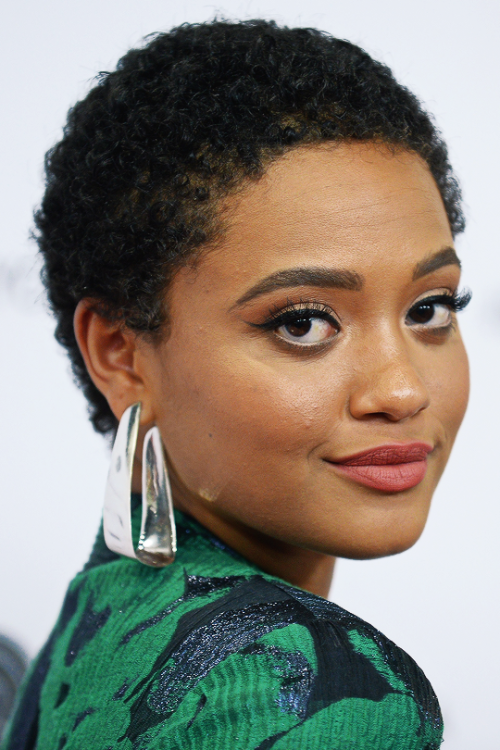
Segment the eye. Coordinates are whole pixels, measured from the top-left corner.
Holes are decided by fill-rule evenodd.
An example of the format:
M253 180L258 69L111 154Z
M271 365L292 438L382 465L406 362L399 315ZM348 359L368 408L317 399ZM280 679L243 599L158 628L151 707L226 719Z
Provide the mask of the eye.
M424 299L416 303L409 311L407 315L407 321L410 325L421 326L428 328L446 328L450 326L452 322L452 309L454 309L453 296L442 295L438 299L437 297Z
M276 333L282 338L288 341L301 345L312 345L321 343L326 341L338 332L338 329L328 320L324 318L310 316L312 317L299 317L276 328Z
M263 322L249 324L254 327L270 333L288 344L305 349L309 346L312 351L316 347L326 344L340 332L341 326L331 308L323 303L311 300L301 302L295 302L287 301L286 307L275 307L270 309L268 316Z

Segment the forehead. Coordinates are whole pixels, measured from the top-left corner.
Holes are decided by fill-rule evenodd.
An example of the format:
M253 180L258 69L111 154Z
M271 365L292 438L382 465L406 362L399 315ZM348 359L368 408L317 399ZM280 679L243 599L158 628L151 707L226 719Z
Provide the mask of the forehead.
M274 162L258 182L245 187L226 202L223 212L226 231L217 248L207 254L198 267L201 274L214 272L221 283L249 283L257 277L293 266L306 265L351 268L364 274L371 268L397 264L413 266L424 258L453 243L447 216L436 184L425 162L415 154L370 142L300 147Z

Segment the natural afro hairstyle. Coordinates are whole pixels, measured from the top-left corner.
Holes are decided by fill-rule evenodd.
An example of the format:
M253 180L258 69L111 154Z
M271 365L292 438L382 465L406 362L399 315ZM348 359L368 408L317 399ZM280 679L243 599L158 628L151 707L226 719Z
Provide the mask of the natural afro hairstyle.
M68 350L75 376L89 402L90 417L97 432L113 433L117 423L106 401L91 382L75 340L73 318L77 303L84 297L95 300L100 312L143 334L159 335L165 322L164 292L177 267L221 231L217 210L220 200L246 180L259 178L271 161L298 145L332 141L373 139L416 152L425 160L437 184L454 234L464 230L459 188L451 170L445 144L416 97L394 79L390 70L356 46L314 29L278 27L274 22L261 21L217 22L182 26L148 39L145 47L129 51L120 61L115 72L100 75L96 87L70 111L63 138L46 156L46 191L39 211L35 215L37 243L44 258L43 278L57 323L56 338Z

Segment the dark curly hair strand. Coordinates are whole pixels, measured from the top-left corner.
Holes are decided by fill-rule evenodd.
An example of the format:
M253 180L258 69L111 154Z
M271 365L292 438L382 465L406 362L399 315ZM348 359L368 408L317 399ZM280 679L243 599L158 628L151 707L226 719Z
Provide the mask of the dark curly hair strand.
M145 48L131 50L119 61L116 72L100 74L97 85L69 113L63 138L46 156L47 189L35 218L38 244L44 259L43 278L57 323L56 338L68 351L75 376L88 400L91 419L97 432L114 432L117 423L106 401L91 382L74 337L73 320L76 304L85 297L97 300L101 311L136 331L158 336L165 322L164 290L176 269L220 231L217 209L219 202L246 179L258 179L272 160L298 145L329 141L375 139L416 152L425 160L439 188L454 235L465 228L459 189L450 167L446 147L431 120L414 95L396 81L389 69L354 45L313 29L278 27L275 23L258 20L236 23L217 20L206 24L184 25L148 39Z

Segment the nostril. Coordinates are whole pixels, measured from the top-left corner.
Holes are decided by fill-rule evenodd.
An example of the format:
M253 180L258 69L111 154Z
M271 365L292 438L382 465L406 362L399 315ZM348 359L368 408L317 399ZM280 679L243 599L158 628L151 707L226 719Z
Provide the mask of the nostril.
M417 372L412 368L396 367L392 364L369 377L365 376L362 382L357 384L351 393L349 404L349 409L352 416L357 419L376 418L383 418L393 422L405 420L414 416L429 406L429 395L425 384Z

